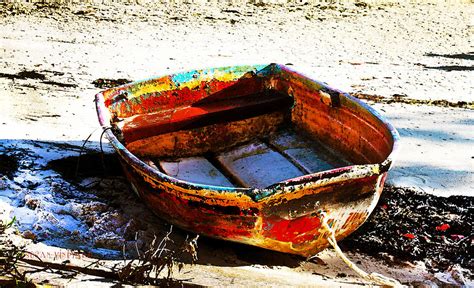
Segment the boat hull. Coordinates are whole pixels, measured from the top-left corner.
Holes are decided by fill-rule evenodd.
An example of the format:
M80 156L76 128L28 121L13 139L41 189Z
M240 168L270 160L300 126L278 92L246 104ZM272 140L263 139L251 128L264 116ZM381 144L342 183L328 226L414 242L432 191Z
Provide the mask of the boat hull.
M342 239L360 227L370 214L377 203L383 188L383 184L386 173L369 177L348 180L343 183L336 183L315 189L311 188L304 188L294 192L290 200L286 197L270 199L262 202L250 202L243 194L239 197L211 197L213 191L209 190L192 191L193 188L185 188L151 178L137 169L130 169L130 166L124 163L124 170L134 190L144 202L156 215L174 225L191 232L215 238L247 244L281 252L301 255L307 257L314 255L329 246L327 239L327 233L321 226L323 211L329 224L336 232L336 239Z
M327 232L321 225L323 216L335 232L336 239L341 240L362 225L377 204L397 146L398 135L395 129L374 110L358 100L295 72L281 65L277 65L280 81L276 86L288 93L307 95L309 90L324 91L327 97L314 105L324 105L329 110L328 115L339 109L340 105L346 105L352 109L355 119L362 119L360 123L370 123L370 129L362 139L370 142L370 137L383 136L383 142L373 142L371 145L380 156L364 156L364 148L361 138L357 138L359 158L367 159L368 164L348 166L311 174L279 182L265 188L246 188L226 187L198 184L177 179L164 174L149 165L130 152L109 126L112 116L106 103L112 99L111 92L99 93L96 97L97 109L101 125L106 129L105 134L118 154L127 177L136 193L155 214L172 224L189 231L211 237L247 244L282 252L296 254L308 257L328 247ZM338 145L344 138L344 145L339 148L350 150L350 136L340 132L334 139L334 145ZM294 115L300 115L296 122L315 115L304 115L308 109L301 110L294 108ZM298 107L308 107L313 102L302 99ZM341 111L336 118L341 122L346 121L350 124ZM221 73L226 73L226 68L211 70ZM321 129L310 123L307 129ZM321 137L325 137L325 130L317 130ZM363 130L359 126L350 131ZM336 98L334 91L338 93Z

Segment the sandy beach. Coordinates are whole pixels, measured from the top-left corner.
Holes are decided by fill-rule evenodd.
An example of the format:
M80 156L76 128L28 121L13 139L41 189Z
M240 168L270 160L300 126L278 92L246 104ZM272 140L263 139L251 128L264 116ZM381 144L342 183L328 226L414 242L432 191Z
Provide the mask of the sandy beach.
M63 262L64 258L51 256L78 250L86 251L78 257L67 256L67 260L80 265L93 262L96 257L104 258L103 267L110 267L122 261L121 247L138 243L131 233L141 230L142 244L156 236L163 237L170 228L165 221L158 219L137 199L120 173L112 169L106 173L94 170L98 156L85 157L83 175L79 182L68 179L63 169L74 165L84 140L92 133L84 154L92 155L99 150L100 134L93 98L101 90L92 83L98 79L119 79L136 80L197 68L262 63L282 63L341 90L357 95L369 95L367 102L375 108L397 128L401 136L401 149L395 166L389 175L388 184L394 187L405 187L433 196L474 196L474 61L474 5L466 3L408 4L261 4L232 5L224 3L209 4L71 5L61 7L0 4L0 154L17 156L18 168L0 180L0 214L3 220L16 217L18 233L9 232L16 243L24 243L31 252L44 254L49 261ZM199 261L192 266L189 260L183 260L184 269L172 275L190 284L213 286L356 286L368 284L352 271L329 248L321 253L317 261L308 261L292 256L210 239L199 239ZM390 276L407 285L430 284L474 285L468 266L455 272L429 270L423 261L388 261L386 256L373 257L354 251L345 252L364 269ZM39 282L48 279L51 284L80 286L95 285L112 286L114 281L104 282L81 273L66 283L61 277L47 272L33 274ZM176 229L173 234L176 245L183 242L188 233ZM105 152L113 153L104 139ZM114 165L113 156L107 164Z

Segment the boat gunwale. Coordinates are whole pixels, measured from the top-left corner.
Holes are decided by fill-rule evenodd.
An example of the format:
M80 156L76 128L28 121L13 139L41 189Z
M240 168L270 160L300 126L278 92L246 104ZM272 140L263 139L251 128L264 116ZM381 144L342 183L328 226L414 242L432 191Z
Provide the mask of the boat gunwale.
M337 92L365 110L366 110L377 119L385 126L392 136L393 142L392 148L390 154L380 163L373 164L349 165L344 167L361 166L379 165L382 172L386 172L390 169L394 162L399 151L399 146L400 136L398 132L394 126L388 121L386 117L380 114L380 112L361 100L353 96L348 93L332 87L327 84L312 78L303 73L294 70L287 66L279 64L275 64L279 67L278 68L286 72L300 77L301 78L305 78L312 82L316 83L322 87L331 91ZM323 172L330 171L332 170L320 171Z
M238 193L248 197L248 199L254 202L268 201L274 198L278 198L287 193L293 193L298 190L321 187L326 185L383 174L390 169L397 154L399 149L399 135L396 129L376 110L367 104L345 92L333 88L326 84L307 76L288 67L280 64L270 64L268 65L246 65L241 67L258 68L272 65L278 69L317 84L323 88L332 91L336 91L357 105L364 110L366 110L383 124L391 134L393 141L391 152L381 163L356 165L350 165L322 171L278 182L265 188L249 188L218 186L203 184L182 180L168 175L149 165L130 152L118 139L111 129L110 122L111 117L108 109L105 105L104 97L103 93L111 89L117 89L123 87L129 87L135 84L171 75L169 74L143 80L136 81L123 85L107 89L100 92L95 95L96 108L100 124L106 136L114 148L123 160L137 170L149 177L157 180L166 182L186 189L186 193L190 194L199 195L199 191L205 190L220 193ZM208 69L214 71L224 71L230 67L219 67ZM196 70L188 70L172 74L173 75L188 73ZM207 69L199 69L202 71Z

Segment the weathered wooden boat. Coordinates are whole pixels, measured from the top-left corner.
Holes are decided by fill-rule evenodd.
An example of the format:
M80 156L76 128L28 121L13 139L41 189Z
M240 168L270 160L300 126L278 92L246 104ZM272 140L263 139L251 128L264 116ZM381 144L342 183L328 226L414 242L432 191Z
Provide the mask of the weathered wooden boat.
M248 244L278 251L310 256L328 246L327 233L320 227L323 215L334 231L337 239L342 239L358 228L367 218L377 203L397 147L398 135L395 129L374 110L357 99L302 75L282 65L270 64L197 70L136 82L106 90L96 95L96 104L99 120L107 137L117 152L133 189L158 216L186 230L209 236Z

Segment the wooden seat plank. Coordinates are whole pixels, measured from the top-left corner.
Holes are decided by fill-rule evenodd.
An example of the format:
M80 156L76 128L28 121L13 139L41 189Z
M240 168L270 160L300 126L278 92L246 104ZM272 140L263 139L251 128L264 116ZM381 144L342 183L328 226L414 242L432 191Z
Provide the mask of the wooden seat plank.
M134 116L124 119L116 124L121 130L126 143L153 136L176 131L198 128L218 123L241 120L282 110L289 109L293 103L293 99L287 95L274 91L265 91L259 93L226 99L219 99L198 103L191 106L179 107L169 110Z

